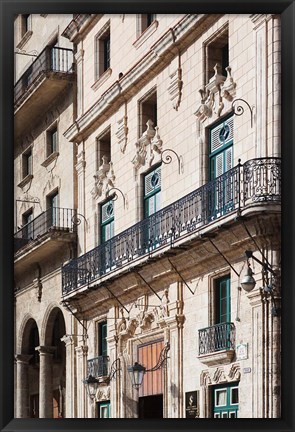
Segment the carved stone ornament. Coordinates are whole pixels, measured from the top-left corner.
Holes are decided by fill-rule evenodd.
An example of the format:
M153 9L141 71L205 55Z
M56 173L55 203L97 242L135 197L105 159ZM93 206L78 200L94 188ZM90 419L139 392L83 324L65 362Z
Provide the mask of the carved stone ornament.
M33 280L33 285L35 289L36 295L39 302L41 302L42 294L42 288L43 288L41 280L38 276L37 278Z
M213 376L213 381L216 383L220 383L227 382L227 378L226 377L223 369L221 368L217 368Z
M236 363L232 364L232 365L228 374L228 379L231 381L236 381L240 380L241 374L240 369L240 365Z
M136 149L136 153L132 161L136 170L140 169L141 167L146 165L151 166L154 162L154 160L158 161L160 155L162 150L162 145L163 143L160 137L158 127L154 127L153 121L149 119L146 124L147 125L147 129L135 144Z
M99 387L96 394L96 400L99 401L103 401L110 400L110 386L106 386L108 387Z
M127 117L125 114L117 123L117 130L116 135L118 142L118 144L120 147L121 152L124 153L127 145L128 128L127 125Z
M231 75L231 66L226 67L227 77L224 77L221 73L221 66L217 63L214 67L215 74L210 80L208 84L203 88L199 90L201 97L201 102L195 114L199 120L203 122L208 118L212 117L214 112L219 118L224 107L224 100L231 102L235 96L236 90L236 84L233 79Z
M173 108L177 111L180 105L182 94L183 81L182 80L182 70L179 66L171 75L170 73L170 84L168 88L168 93L169 93Z
M107 194L108 190L114 187L115 177L113 168L113 164L111 161L107 163L107 156L102 156L102 164L99 168L96 174L93 176L95 180L95 184L94 187L91 192L93 199L95 199L98 197L102 196L103 194Z

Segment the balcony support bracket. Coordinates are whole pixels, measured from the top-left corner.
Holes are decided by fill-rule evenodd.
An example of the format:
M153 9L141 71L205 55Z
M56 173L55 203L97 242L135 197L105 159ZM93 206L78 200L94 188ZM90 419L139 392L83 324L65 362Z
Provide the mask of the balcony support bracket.
M241 275L238 273L237 272L225 256L218 248L213 242L211 238L207 238L217 251L223 258L234 272L238 277Z
M170 259L168 257L168 260L170 264L176 273L178 274L182 281L193 295L194 295L194 293L187 283L177 269L172 263Z

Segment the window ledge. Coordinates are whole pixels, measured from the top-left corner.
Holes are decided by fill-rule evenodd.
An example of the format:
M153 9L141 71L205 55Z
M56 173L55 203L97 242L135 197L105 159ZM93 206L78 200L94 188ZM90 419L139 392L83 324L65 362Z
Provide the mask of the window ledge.
M57 159L59 155L59 152L54 152L52 153L51 153L41 165L44 167L47 167L49 164Z
M230 349L226 350L218 351L198 356L198 359L203 363L208 366L215 366L221 364L228 364L232 362L234 357L235 351L236 350Z
M99 76L99 77L91 87L91 88L95 91L104 84L111 75L112 73L112 69L110 68L108 68L103 74Z
M22 188L26 185L33 179L33 175L31 174L30 174L25 177L23 179L17 186L21 188Z
M31 37L33 33L31 30L30 30L25 33L20 41L16 46L16 48L21 49L27 42Z
M141 34L133 44L133 46L137 49L156 31L158 27L159 22L156 20L154 20L152 24Z

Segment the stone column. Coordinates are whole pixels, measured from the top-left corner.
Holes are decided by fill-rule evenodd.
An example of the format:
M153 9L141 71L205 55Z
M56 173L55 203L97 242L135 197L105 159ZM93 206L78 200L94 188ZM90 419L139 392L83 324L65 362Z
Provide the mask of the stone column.
M39 388L39 418L53 418L53 400L52 379L53 381L52 360L53 354L56 348L47 346L40 346L35 349L39 351L40 359L40 365Z
M16 361L17 377L16 383L17 387L16 392L16 418L29 418L29 391L28 370L28 366L29 362L33 355L27 355L17 354L15 357Z
M77 412L78 418L87 418L88 397L83 380L87 377L88 373L87 366L87 359L88 345L82 345L75 348L76 353L77 369Z
M65 413L64 417L69 418L75 418L74 411L75 396L74 387L74 375L75 377L74 368L74 341L72 336L66 335L60 339L65 343L66 351L66 382L65 409Z
M84 144L80 144L78 147L77 163L75 166L77 173L77 179L78 185L77 183L78 197L78 212L84 216L85 216L85 170L86 164L85 157ZM86 249L86 230L85 221L82 221L82 223L78 225L77 230L78 228L78 237L79 241L78 248L78 254L85 253Z

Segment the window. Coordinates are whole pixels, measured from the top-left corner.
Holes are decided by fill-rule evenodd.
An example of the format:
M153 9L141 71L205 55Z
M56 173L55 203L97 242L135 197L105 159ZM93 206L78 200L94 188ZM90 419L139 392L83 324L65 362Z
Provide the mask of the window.
M231 304L230 281L230 276L228 275L219 279L215 280L215 300L216 298L215 307L215 324L225 323L229 323L231 320Z
M27 32L32 30L32 15L28 14L23 14L25 15L21 15L21 37L23 37Z
M161 168L159 165L158 167L146 175L144 177L144 218L151 216L161 208ZM147 251L158 246L161 232L161 226L154 220L150 219L149 223L145 228L143 234L143 243L146 250Z
M154 128L157 124L157 93L154 88L148 95L140 101L139 106L139 136L141 136L146 130L147 126L146 124L148 120L152 120L154 125Z
M109 127L108 129L101 134L97 139L96 141L97 153L97 163L96 161L97 167L97 171L101 165L105 162L109 162L111 159L111 131ZM104 156L104 160L103 162L103 158Z
M237 382L228 384L224 384L212 387L213 399L213 418L237 418L238 416L239 390Z
M106 71L110 68L110 23L108 22L100 31L95 38L95 81Z
M57 152L58 144L58 134L57 127L55 127L47 131L47 157L51 155L53 153Z
M58 191L56 191L48 196L47 199L47 209L48 207L47 215L47 219L49 227L54 226L59 226L59 207L58 209L59 203L59 196Z
M101 206L101 241L102 243L110 239L114 236L114 211L113 200L110 200Z
M144 176L144 217L148 217L157 211L161 209L161 168L160 166Z
M33 171L33 164L32 153L32 149L29 149L24 153L22 158L23 172L23 178L24 178L29 175L32 175Z
M156 14L148 13L150 14L141 14L141 33L145 31L156 19Z
M221 75L228 76L225 69L229 64L229 45L228 28L220 32L212 38L210 42L206 44L205 49L206 66L205 79L206 85L214 75L214 65L219 64L221 68Z
M230 170L233 166L233 115L222 122L210 129L209 138L209 180L215 180L216 184L213 191L208 195L209 215L212 218L220 216L231 209L233 204L233 187L234 179L230 176L224 176L217 180L216 179Z
M32 223L31 225L31 223L33 219L33 211L31 208L30 210L23 214L22 217L22 223L23 227L22 232L22 237L26 239L30 239L34 237L34 228Z
M104 401L102 402L98 402L97 405L97 410L98 414L97 417L100 418L109 418L110 416L110 402L108 401Z
M100 322L98 325L98 355L101 356L107 356L107 323L105 320L104 322Z

